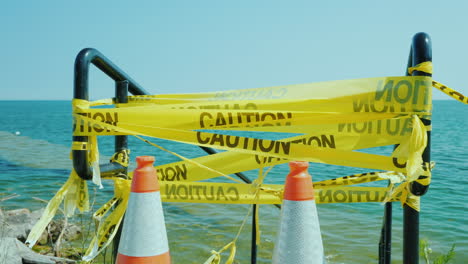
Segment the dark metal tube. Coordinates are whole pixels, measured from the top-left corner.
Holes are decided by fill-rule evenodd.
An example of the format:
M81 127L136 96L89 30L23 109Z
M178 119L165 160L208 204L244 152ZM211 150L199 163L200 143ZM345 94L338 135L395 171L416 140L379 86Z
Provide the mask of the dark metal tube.
M251 248L251 264L256 264L257 262L257 253L258 249L257 240L257 232L256 223L258 220L256 216L257 215L257 211L258 209L256 204L253 205L252 218L252 229Z
M381 236L379 244L379 264L391 264L391 252L392 230L392 204L391 202L387 202L386 204L385 202L384 216L383 225L381 231Z
M404 206L403 229L403 264L419 264L419 212L416 210L405 204ZM420 63L427 61L432 61L432 53L430 36L425 33L417 33L413 38L409 62L411 61L408 66L415 66ZM412 194L420 196L427 192L428 186L424 186L416 182L411 182L410 189ZM428 135L428 140L426 148L422 154L423 162L430 162L430 133L428 130L427 137ZM416 76L431 76L431 74L418 71L416 71L411 75ZM427 119L421 119L425 125L429 125L432 123ZM426 176L419 176L420 179Z
M403 210L404 215L403 220L403 264L419 264L419 212L415 210L409 206L405 204Z
M246 183L252 183L252 181L246 176L242 173L238 172L239 173L233 173ZM211 148L200 146L200 148L210 155L217 154L216 150L215 150ZM281 207L280 205L276 204L275 205L276 207L280 209Z
M129 83L126 79L125 81L116 82L116 93L115 102L120 104L124 103L128 103L128 93ZM119 152L119 151L128 149L128 136L124 135L122 136L115 136L115 152ZM125 175L127 172L127 168L125 168Z
M123 81L116 82L115 97L115 103L128 103L128 92L129 82L127 80ZM112 263L115 263L118 253L118 249L123 226L123 219L119 227L113 240L113 250L112 259L113 257ZM115 136L115 151L116 153L120 151L128 149L128 136L124 135L125 136ZM121 173L127 175L128 171L128 167L122 167L124 168ZM118 204L114 205L117 206Z
M251 264L255 264L257 260L257 246L256 242L257 238L256 225L255 227L256 220L257 222L256 215L257 205L253 205L252 226L252 230L251 251ZM237 176L245 182L248 183L252 183L252 181L242 173L235 173L236 177ZM200 148L210 155L213 155L217 153L214 149L206 147L200 146Z
M256 213L257 209L258 209L256 204L253 205L252 226L252 230L251 251L251 263L254 264L257 262L257 243L256 245L257 237L257 233L255 224L258 219L256 219ZM252 183L252 181L242 173L235 173L236 177L237 176L245 182L248 183ZM199 147L209 154L212 155L217 153L214 149L206 147L201 146ZM276 204L274 205L278 208L281 208L281 206Z
M412 50L413 50L412 57L412 67L423 62L430 61L432 62L432 53L431 40L429 36L425 33L419 33L414 36ZM429 187L422 185L417 182L413 182L411 185L411 190L413 194L420 196L426 193ZM427 133L427 145L422 155L423 162L430 162L431 142L431 133L429 130ZM431 76L433 75L428 73L416 71L411 75L416 76ZM427 126L431 126L431 120L422 118L422 122ZM427 176L420 176L419 179L427 178Z
M139 95L149 94L145 90L124 72L98 51L95 49L87 48L80 51L75 60L74 73L74 98L77 99L89 100L89 89L88 85L89 75L89 68L90 64L93 64L111 78L117 82L124 81L128 81L128 89L132 94ZM72 150L73 162L73 166L78 175L82 178L88 180L92 178L92 172L88 164L87 150ZM88 136L73 136L73 141L82 142L88 142ZM104 174L110 170L115 169L113 165L103 166L101 170Z
M75 88L74 93L74 98L88 100L89 96L88 82L89 78L89 67L91 63L94 65L116 82L123 81L128 81L128 91L135 95L143 95L149 93L123 71L97 50L92 48L86 48L81 50L77 56L75 62L75 71L74 84Z

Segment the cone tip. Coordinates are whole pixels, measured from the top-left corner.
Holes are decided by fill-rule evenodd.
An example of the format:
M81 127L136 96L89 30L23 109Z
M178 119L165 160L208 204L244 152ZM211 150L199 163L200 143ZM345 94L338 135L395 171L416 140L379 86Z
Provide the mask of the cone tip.
M310 200L314 200L314 193L311 175L307 171L309 164L308 162L300 161L293 161L289 163L290 168L290 172L287 177L286 180L284 192L284 199L288 200L299 201Z
M154 156L138 156L136 159L138 166L134 171L131 188L131 192L143 193L146 192L155 192L160 190L159 182L158 181L157 172L153 165L155 158Z
M290 164L289 165L290 169L307 169L309 166L309 162L305 161L292 161L288 163Z
M136 159L138 167L142 167L150 165L154 164L155 158L154 156L137 156Z

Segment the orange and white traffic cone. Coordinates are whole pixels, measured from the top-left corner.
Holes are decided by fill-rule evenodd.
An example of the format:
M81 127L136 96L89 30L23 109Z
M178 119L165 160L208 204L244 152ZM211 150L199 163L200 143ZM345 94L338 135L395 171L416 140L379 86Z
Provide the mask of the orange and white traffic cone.
M323 264L324 260L324 253L319 223L314 196L313 186L311 176L307 173L308 166L308 162L294 161L289 163L290 171L286 179L283 202L281 211L280 226L277 240L275 246L273 257L273 264Z
M140 156L136 158L137 163L137 167L134 172L129 200L118 251L116 264L167 264L171 263L168 243L160 193L160 188L157 177L156 171L153 166L155 158L151 156Z

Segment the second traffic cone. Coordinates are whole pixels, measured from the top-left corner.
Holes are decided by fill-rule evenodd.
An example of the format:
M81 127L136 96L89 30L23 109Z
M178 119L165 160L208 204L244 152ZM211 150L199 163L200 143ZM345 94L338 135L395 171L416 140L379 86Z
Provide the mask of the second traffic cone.
M171 263L168 243L160 193L160 189L155 168L153 167L154 157L150 156L140 156L136 158L137 162L137 167L134 172L129 200L118 251L116 264L167 264Z
M286 179L283 202L281 211L280 226L273 256L273 264L323 264L324 260L324 253L317 211L314 196L313 186L311 176L307 173L308 166L308 162L295 161L289 163L290 171Z

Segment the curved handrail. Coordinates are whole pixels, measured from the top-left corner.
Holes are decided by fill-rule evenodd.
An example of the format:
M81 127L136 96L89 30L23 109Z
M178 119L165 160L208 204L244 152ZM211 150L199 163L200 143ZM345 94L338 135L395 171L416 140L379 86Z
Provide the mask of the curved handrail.
M75 60L74 71L74 98L77 99L89 100L89 89L88 85L90 64L94 65L117 83L124 81L128 81L128 91L135 95L144 95L149 93L132 79L122 70L97 50L92 48L85 48L79 52ZM92 172L89 166L87 152L86 150L73 150L72 153L74 171L83 179L88 180L92 178ZM120 171L124 169L119 163L110 163L108 164L101 165L101 170L103 174L111 173ZM88 136L73 136L73 141L82 142L88 142Z

